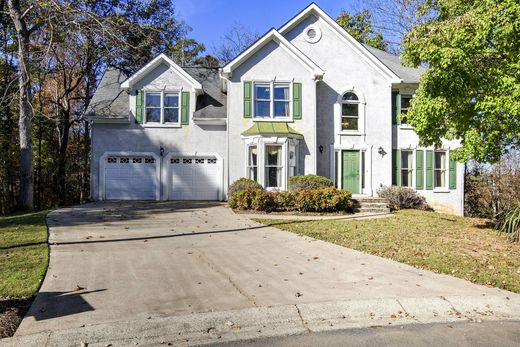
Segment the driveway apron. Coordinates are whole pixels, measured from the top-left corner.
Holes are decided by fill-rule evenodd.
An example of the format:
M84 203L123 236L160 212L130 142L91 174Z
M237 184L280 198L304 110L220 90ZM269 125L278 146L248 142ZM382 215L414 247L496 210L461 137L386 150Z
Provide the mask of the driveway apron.
M515 294L474 284L449 276L435 274L396 262L258 224L233 213L221 202L99 202L54 211L48 217L50 236L50 265L40 292L17 332L17 336L104 323L180 315L194 313L296 304L392 298L420 300L450 296L514 296Z

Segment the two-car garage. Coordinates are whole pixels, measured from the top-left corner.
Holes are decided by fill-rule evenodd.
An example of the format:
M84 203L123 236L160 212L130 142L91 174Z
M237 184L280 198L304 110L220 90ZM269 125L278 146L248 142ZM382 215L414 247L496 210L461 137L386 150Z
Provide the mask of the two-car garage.
M106 153L101 160L100 173L100 189L104 200L222 200L223 170L222 160L217 154L188 154L172 153L162 158L152 153Z

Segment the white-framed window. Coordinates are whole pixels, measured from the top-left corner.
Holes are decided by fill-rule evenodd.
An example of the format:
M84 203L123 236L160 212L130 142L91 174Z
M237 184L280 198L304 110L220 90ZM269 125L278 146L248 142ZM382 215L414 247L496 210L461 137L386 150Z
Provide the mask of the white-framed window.
M180 92L158 91L151 91L149 92L145 92L145 123L176 125L180 124Z
M248 169L247 167L248 174L248 178L253 180L258 181L258 148L255 144L255 146L248 146Z
M412 187L413 183L412 181L413 179L413 151L409 150L402 150L401 153L401 186L410 187Z
M343 95L341 103L341 131L355 131L359 130L359 107L360 103L359 99L355 93L351 92L348 92Z
M400 118L401 124L407 124L407 119L406 115L408 112L411 106L411 101L413 97L412 95L401 95L401 107L400 114L401 112Z
M254 82L253 95L254 93L254 118L287 119L291 117L290 109L291 107L291 92L290 83L286 82Z
M282 145L273 145L269 144L265 146L265 188L281 188L282 184L282 173L283 169L282 154Z
M289 146L288 157L288 176L289 178L296 175L297 161L297 148L294 144Z
M446 151L434 151L434 188L446 188Z

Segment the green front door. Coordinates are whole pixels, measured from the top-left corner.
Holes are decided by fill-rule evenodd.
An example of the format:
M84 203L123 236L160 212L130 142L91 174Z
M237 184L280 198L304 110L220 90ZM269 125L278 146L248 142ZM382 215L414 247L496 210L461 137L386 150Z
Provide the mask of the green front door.
M354 194L360 194L360 152L356 151L344 150L342 153L342 188Z

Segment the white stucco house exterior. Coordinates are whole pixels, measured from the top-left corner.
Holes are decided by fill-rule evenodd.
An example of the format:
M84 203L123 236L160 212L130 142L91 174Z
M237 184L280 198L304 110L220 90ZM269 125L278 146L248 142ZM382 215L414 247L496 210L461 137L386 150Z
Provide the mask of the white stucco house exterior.
M255 179L267 189L286 189L289 176L301 174L318 174L332 179L337 187L359 195L376 196L378 188L394 184L415 188L434 208L463 215L463 189L464 165L451 160L450 152L460 144L446 140L440 149L419 147L419 138L404 118L423 70L407 68L401 65L398 57L357 42L328 15L313 3L280 27L269 31L227 65L219 69L179 66L164 55L160 55L133 75L126 77L119 70L107 69L87 111L92 123L91 195L93 200L118 199L183 200L225 200L228 185L240 177Z

